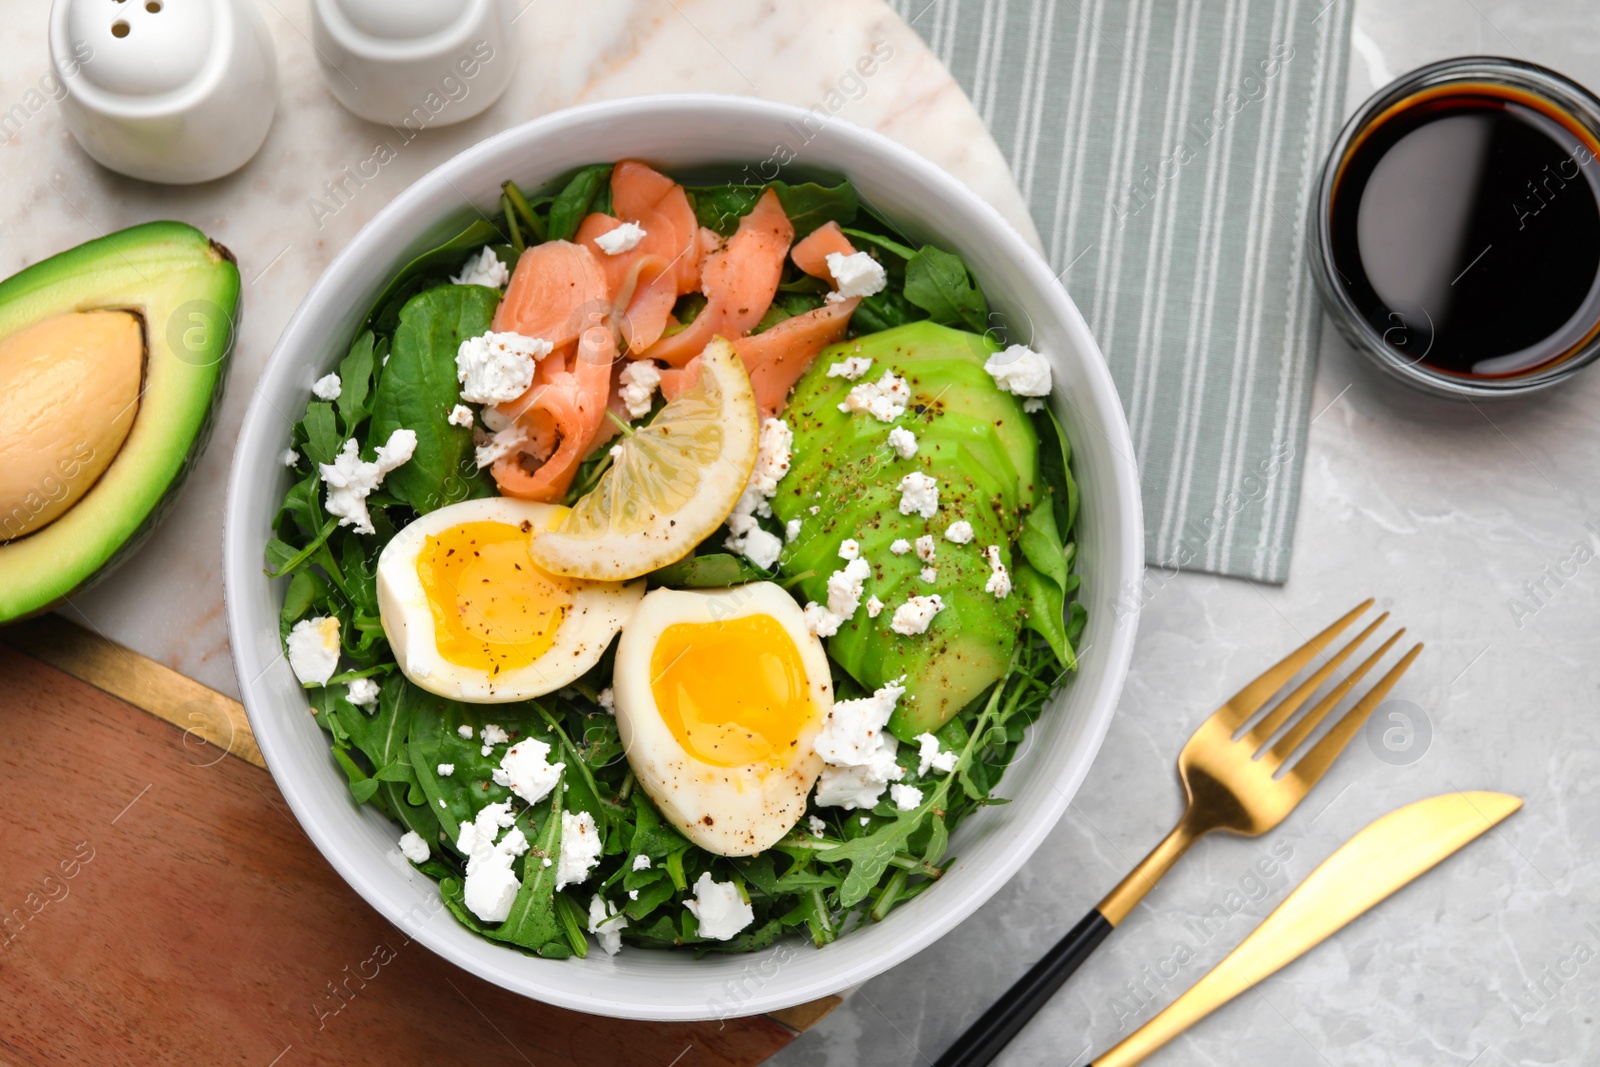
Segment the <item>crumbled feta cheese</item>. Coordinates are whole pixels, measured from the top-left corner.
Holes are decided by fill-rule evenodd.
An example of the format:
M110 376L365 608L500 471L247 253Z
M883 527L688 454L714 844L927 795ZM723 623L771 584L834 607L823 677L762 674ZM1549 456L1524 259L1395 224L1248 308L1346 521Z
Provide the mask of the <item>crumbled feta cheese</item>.
M589 812L577 812L563 811L559 859L555 887L558 891L568 885L582 882L600 861L602 842L595 820Z
M500 724L486 723L480 731L480 739L487 745L502 744L509 741L509 735Z
M1006 568L1001 559L1001 548L997 545L990 545L983 551L990 564L991 572L985 586L985 591L991 593L999 600L1007 597L1012 587L1010 578Z
M460 342L456 357L457 377L461 385L461 398L471 403L490 404L513 400L525 393L533 381L537 362L552 350L551 342L510 332L490 332Z
M610 713L615 714L615 700L614 689L609 686L600 690L597 697L599 705L605 710Z
M859 542L854 539L846 539L841 542L838 552L838 557L849 562L858 559L860 554L860 549Z
M1023 411L1030 414L1044 410L1046 406L1044 399L1034 397L1028 397L1023 402Z
M899 512L904 515L917 514L926 519L932 518L938 507L938 483L936 479L917 471L913 471L902 478L897 486L902 495L899 505Z
M695 900L685 900L685 907L696 917L699 936L724 941L732 938L752 923L754 918L753 908L742 896L737 885L732 882L715 882L709 872L702 872L694 886Z
M352 704L369 710L377 704L380 694L380 686L369 678L357 678L347 684L347 700Z
M330 373L319 379L312 385L312 392L319 399L331 402L336 400L340 397L342 390L342 384L339 375L335 373Z
M845 620L826 607L813 602L808 602L803 609L804 618L808 628L816 637L827 637L834 635Z
M749 516L730 516L728 524L731 531L741 527L743 532L736 532L726 539L725 547L739 553L760 568L770 570L775 566L780 556L784 541L758 525L755 519Z
M464 428L471 428L474 424L474 418L472 410L464 404L457 404L448 412L447 422L452 425Z
M839 766L825 763L818 779L814 800L819 806L843 808L849 810L874 807L890 782L903 776L903 770L895 760L897 744L893 737L886 734L884 746L875 752L871 760L864 766Z
M889 432L888 442L900 458L909 459L917 453L919 446L915 434L907 428L896 426Z
M836 290L827 296L828 303L837 303L849 298L871 296L883 290L887 282L886 270L868 253L863 251L847 255L842 253L829 253L825 260Z
M802 527L802 523L800 519L792 519L787 522L785 528L785 540L791 543L799 537Z
M891 422L902 415L911 398L910 388L904 379L894 375L892 371L886 370L877 382L863 382L853 387L838 407L841 412L848 413L864 412L884 423Z
M889 789L890 795L897 809L901 811L912 811L922 803L923 797L922 790L914 786L902 784L894 784Z
M460 274L451 277L452 284L465 285L477 285L492 288L503 288L510 281L511 273L490 247L484 246L477 255L465 263Z
M927 564L934 564L937 548L933 535L922 535L915 540L915 548L918 559Z
M948 526L944 534L945 538L952 543L961 544L971 543L975 534L971 523L966 520L958 520Z
M912 544L909 540L902 538L894 540L890 546L890 551L897 556L909 553L912 549Z
M648 855L641 853L634 857L631 867L632 871L639 871L651 869L652 865L652 861Z
M493 406L484 406L478 413L479 418L485 427L492 433L498 433L509 428L515 424L515 420L512 416L504 414L497 408Z
M600 947L609 955L615 955L620 951L622 931L630 925L627 918L619 912L615 905L596 892L590 903L588 918L588 932L595 934Z
M777 493L777 484L789 471L792 455L793 434L784 419L768 418L761 423L757 459L748 484L727 520L730 536L725 542L726 547L741 554L764 569L770 569L776 564L784 542L758 525L754 515L771 516L770 499Z
M875 618L883 611L885 604L875 595L868 598L866 602L866 606L869 617Z
M823 838L826 828L826 821L815 815L808 815L808 822L810 831L815 838Z
M352 438L347 440L332 464L319 464L322 480L327 487L326 511L338 517L340 526L350 526L358 534L371 534L375 532L366 503L367 497L379 487L387 474L410 460L418 443L415 432L409 429L395 429L385 444L378 447L373 462L361 460L357 442Z
M918 777L926 776L930 768L941 773L949 773L954 767L958 756L956 752L948 750L941 751L939 740L931 733L924 732L914 738L919 747L919 765L917 773Z
M864 766L881 747L886 736L885 727L905 689L901 679L889 682L868 697L835 702L814 741L815 751L828 763L843 766Z
M818 515L820 511L820 507L816 505L811 505L808 510L810 515L814 516ZM820 491L819 493L815 495L820 495Z
M463 724L457 727L458 736L464 739L470 739L474 736L474 731L472 726L468 724Z
M924 566L920 571L919 576L920 580L926 583L934 583L937 579L937 571L935 567L929 566Z
M831 364L826 373L826 377L837 377L852 381L858 379L871 367L872 359L865 357L849 357L843 361Z
M480 469L490 466L517 449L527 441L526 431L519 424L513 423L503 429L492 434L475 431L474 438L476 446L474 456L476 466ZM491 407L483 411L492 411Z
M942 599L937 593L926 596L913 596L896 609L890 626L894 632L908 636L924 634L936 615L945 608Z
M852 560L841 570L833 572L827 581L828 597L828 610L844 619L853 616L863 595L865 581L872 575L872 568L867 561L857 558Z
M502 758L500 766L493 771L493 782L508 789L530 804L536 804L552 791L564 768L564 763L549 764L550 745L538 739L529 737L520 741L510 747Z
M652 407L652 398L661 381L659 369L650 360L637 360L629 363L620 373L618 394L632 419L639 419L648 415Z
M325 686L336 670L340 655L340 624L337 617L325 616L298 621L285 640L290 667L303 685Z
M639 890L635 889L633 890L629 890L627 894L630 900L637 900L638 898Z
M609 231L596 237L594 242L607 256L615 256L634 249L647 234L646 230L634 222L624 221Z
M988 358L984 367L1001 389L1019 396L1038 397L1047 396L1051 392L1052 377L1050 364L1042 355L1023 345L1014 344Z
M298 465L300 461L300 454L293 449L288 449L280 457L281 462L285 467L292 468Z
M463 889L463 903L481 921L496 923L506 920L521 884L512 872L513 860L528 850L527 838L519 829L514 829L497 845L495 839L500 829L512 826L515 820L509 801L488 805L480 810L473 821L461 823L456 848L467 857L467 871Z
M455 770L455 763L439 763L436 768L436 774L441 777L449 777L453 775Z
M407 860L417 865L427 861L431 854L428 844L420 835L413 831L409 831L401 836L398 843L400 850Z

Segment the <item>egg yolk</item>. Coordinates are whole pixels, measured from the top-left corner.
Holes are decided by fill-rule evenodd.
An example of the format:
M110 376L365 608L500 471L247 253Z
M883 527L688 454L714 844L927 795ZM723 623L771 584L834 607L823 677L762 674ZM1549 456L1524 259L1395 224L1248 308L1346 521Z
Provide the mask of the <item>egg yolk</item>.
M754 763L777 765L791 758L802 729L816 716L800 651L784 626L770 615L757 614L711 623L676 623L664 629L654 648L651 660L651 687L660 716L687 753L705 764L728 767Z
M517 526L498 522L471 522L452 527L427 538L417 560L418 575L433 616L437 648L442 657L455 665L481 670L492 676L530 664L550 650L560 625L573 600L572 584L537 567L526 554L530 532Z

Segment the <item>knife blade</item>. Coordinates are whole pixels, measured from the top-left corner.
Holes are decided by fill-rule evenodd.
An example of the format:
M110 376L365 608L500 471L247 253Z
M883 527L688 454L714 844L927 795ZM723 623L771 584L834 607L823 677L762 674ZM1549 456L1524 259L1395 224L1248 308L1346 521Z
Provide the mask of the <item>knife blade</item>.
M1523 802L1517 797L1491 792L1457 792L1419 801L1384 816L1364 828L1315 869L1242 943L1197 983L1135 1033L1093 1061L1088 1067L1132 1067L1196 1022L1294 960L1518 810Z

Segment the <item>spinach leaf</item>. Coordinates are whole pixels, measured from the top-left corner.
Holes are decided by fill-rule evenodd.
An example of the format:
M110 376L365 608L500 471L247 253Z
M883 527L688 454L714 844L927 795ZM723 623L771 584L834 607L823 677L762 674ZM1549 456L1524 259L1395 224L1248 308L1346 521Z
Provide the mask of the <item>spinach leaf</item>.
M443 283L450 273L459 270L469 256L485 245L503 242L507 237L494 224L478 218L460 233L442 244L420 254L401 270L375 301L368 317L368 327L380 334L392 333L397 325L399 312L408 300L431 282Z
M1053 409L1047 406L1033 418L1040 440L1040 477L1052 490L1052 506L1055 513L1056 525L1063 539L1071 534L1079 505L1079 491L1070 469L1071 448L1069 440Z
M1066 638L1065 621L1065 596L1063 585L1044 575L1023 559L1015 563L1013 571L1015 590L1022 598L1026 610L1025 625L1045 639L1064 669L1076 670L1076 661L1072 649Z
M304 451L314 464L331 464L343 443L332 404L320 401L314 401L309 404L301 425L305 434Z
M402 310L388 363L374 399L369 441L374 445L386 442L394 430L403 428L415 431L418 445L410 461L387 475L383 489L422 514L452 502L492 493L492 483L474 466L471 430L448 423L445 417L460 400L455 358L460 342L488 330L499 298L498 292L479 286L442 286L413 297Z
M862 299L852 317L852 327L860 333L872 333L908 324L928 317L927 312L913 304L899 291L891 286L873 295Z
M547 235L548 240L570 241L576 234L585 216L589 213L597 195L605 185L612 171L611 164L597 164L580 169L555 197L550 207Z
M907 300L928 312L933 321L943 325L965 328L980 334L989 327L989 310L986 300L960 257L925 244L906 264L904 294Z

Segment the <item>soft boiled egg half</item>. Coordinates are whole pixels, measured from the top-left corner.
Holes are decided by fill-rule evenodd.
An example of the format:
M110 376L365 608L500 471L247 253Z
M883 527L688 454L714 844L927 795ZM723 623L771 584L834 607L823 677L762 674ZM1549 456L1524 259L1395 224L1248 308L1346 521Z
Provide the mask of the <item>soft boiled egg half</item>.
M832 706L831 676L822 642L808 630L801 609L787 592L773 583L755 583L714 592L658 589L646 595L619 640L613 683L618 730L637 780L657 806L690 841L723 856L753 855L773 845L799 820L822 765L813 743Z
M533 536L559 522L567 510L558 506L506 498L484 498L454 503L423 515L399 532L384 548L378 562L376 580L382 625L404 675L419 687L448 698L481 703L511 702L546 694L568 684L593 667L644 596L645 582L620 583L566 578L547 573L532 562L526 547Z

